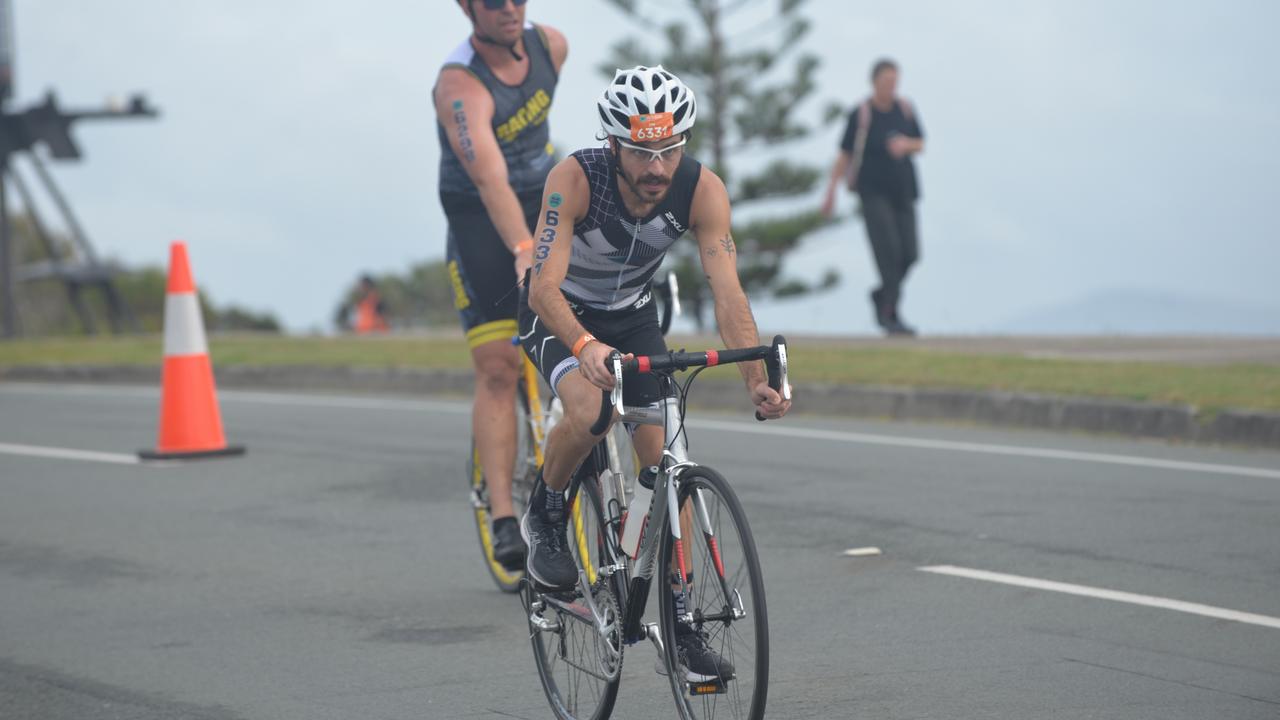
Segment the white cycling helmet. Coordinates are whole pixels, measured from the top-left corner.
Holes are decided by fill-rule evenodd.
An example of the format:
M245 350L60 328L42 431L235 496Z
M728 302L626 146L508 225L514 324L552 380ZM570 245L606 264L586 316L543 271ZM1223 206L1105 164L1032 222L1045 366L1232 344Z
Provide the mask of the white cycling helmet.
M604 91L597 104L604 132L608 135L639 142L660 139L685 133L693 127L696 117L696 105L693 91L678 78L660 65L652 68L641 66L625 70L617 70L613 81Z

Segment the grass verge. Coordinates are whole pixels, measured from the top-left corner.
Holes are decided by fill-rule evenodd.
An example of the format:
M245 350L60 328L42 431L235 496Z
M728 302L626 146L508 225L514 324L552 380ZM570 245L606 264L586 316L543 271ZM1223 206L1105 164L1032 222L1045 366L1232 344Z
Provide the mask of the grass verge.
M1210 412L1226 408L1247 408L1270 411L1280 410L1280 367L1264 365L1193 366L1161 363L1088 361L1030 358L1012 355L967 354L906 348L853 348L808 341L791 348L792 382L799 386L809 382L979 389L1090 396L1163 403L1190 403ZM289 337L237 335L210 338L211 351L216 365L289 365L468 369L469 354L464 341L458 336L356 338ZM162 341L157 336L101 339L63 338L0 342L0 367L20 365L159 365ZM732 371L716 370L723 376Z

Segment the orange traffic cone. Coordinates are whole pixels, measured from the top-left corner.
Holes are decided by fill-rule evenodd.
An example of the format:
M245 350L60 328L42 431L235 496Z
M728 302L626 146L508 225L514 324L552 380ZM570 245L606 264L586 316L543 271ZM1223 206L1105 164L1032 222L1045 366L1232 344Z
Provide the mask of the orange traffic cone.
M157 450L138 451L142 459L183 459L244 454L244 446L228 446L225 440L216 395L215 385L197 296L188 260L185 242L171 243L171 256L164 317L164 357L162 373L162 392Z

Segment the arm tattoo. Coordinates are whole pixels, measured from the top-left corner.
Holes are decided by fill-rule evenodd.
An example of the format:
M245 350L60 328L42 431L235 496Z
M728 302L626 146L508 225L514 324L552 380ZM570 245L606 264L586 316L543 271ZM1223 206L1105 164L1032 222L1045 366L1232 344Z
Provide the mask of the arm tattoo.
M726 235L725 237L721 238L720 243L722 247L727 255L735 255L735 247L733 239L730 235Z
M707 248L705 252L708 257L713 257L717 256L718 250L714 247L710 247L712 248Z
M559 220L558 210L547 210L544 219L544 228L538 240L538 244L534 253L535 264L533 269L536 275L540 275L544 263L549 255L551 245L556 239Z
M466 115L463 109L463 102L459 99L455 99L452 104L453 112L453 117L457 127L458 144L464 160L469 163L474 162L476 157L472 141L469 132Z

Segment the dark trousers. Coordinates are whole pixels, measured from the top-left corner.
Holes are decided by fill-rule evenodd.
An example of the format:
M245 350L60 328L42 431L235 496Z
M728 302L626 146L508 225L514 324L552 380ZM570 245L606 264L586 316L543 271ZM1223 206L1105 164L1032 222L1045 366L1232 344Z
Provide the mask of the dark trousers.
M899 200L887 195L863 194L861 198L862 210L869 239L881 279L881 286L878 291L880 311L888 317L895 317L902 292L902 286L908 272L919 256L919 252L914 201L908 200Z

